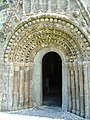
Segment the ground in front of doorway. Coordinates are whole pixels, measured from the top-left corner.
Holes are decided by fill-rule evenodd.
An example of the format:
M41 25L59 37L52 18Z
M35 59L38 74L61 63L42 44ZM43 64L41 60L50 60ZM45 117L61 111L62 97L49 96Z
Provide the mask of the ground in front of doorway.
M40 106L42 107L34 108L26 109L15 111L6 112L6 113L11 114L24 115L24 116L37 117L44 118L57 119L62 120L60 119L69 120L85 120L85 119L71 113L67 112L63 112L60 108L60 107L46 106Z

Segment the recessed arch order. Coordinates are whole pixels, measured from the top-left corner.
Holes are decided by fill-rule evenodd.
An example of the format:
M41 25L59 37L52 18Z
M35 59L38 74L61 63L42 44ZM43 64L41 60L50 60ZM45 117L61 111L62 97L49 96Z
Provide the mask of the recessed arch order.
M32 17L26 21L24 22L23 22L15 28L15 32L12 35L7 45L4 56L5 61L22 61L26 62L30 61L30 56L34 55L40 49L49 46L54 46L52 45L58 46L58 48L62 49L63 53L70 58L81 57L85 57L85 53L87 50L89 46L89 43L86 37L83 33L74 23L70 21L67 17L58 15L47 15L43 14L45 15L39 15Z

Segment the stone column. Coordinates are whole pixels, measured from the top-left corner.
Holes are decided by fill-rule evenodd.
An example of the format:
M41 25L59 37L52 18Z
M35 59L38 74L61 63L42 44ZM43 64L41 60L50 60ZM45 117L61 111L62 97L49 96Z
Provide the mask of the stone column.
M71 89L71 76L70 63L68 63L68 111L71 112L72 108L72 97L71 94L72 96Z
M3 84L2 80L1 76L2 77L0 72L0 110L1 112L1 108L2 104L1 105L2 101L2 88Z
M23 100L24 94L24 65L20 65L20 80L19 93L19 108L22 108L23 107L24 99Z
M78 63L79 76L79 80L80 94L80 116L84 117L84 76L83 73L84 75L83 70L83 64L82 63L84 62L80 61Z
M34 13L35 11L35 5L34 0L31 0L31 13Z
M32 92L30 91L29 90L29 85L27 84L30 84L29 81L28 73L29 69L29 65L28 62L25 66L25 84L24 82L25 86L25 106L23 107L27 108L28 107L28 103L29 99L28 96L29 92Z
M57 0L57 12L60 12L60 7L61 3L60 5L60 0Z
M43 11L43 0L39 0L39 10L42 11Z
M8 83L9 81L8 86L9 89L8 90L8 110L13 110L13 91L14 79L13 80L14 74L14 68L13 63L10 63L10 70L9 75L9 79Z
M43 12L46 12L46 3L47 5L46 1L47 0L43 0Z
M30 68L29 73L29 85L28 83L29 87L29 92L28 97L29 101L28 105L29 103L29 107L32 107L32 86L33 74L33 63L30 63L30 64L29 68L30 66L29 70Z
M85 117L86 119L90 119L90 62L86 61L83 62L84 66L84 90L85 96L84 94L85 100Z
M78 69L78 64L76 60L74 63L75 78L75 86L76 90L75 88L76 98L76 114L79 115L80 113L79 105L80 101L79 92L79 82Z
M23 0L23 13L27 15L28 14L30 13L31 7L31 1L29 0ZM34 3L34 2L33 1L33 3Z
M67 61L63 61L62 64L62 68L65 68L63 69L62 70L62 110L66 112L68 109L68 103L69 105L68 100L69 98L68 95L69 97L68 92L69 94L68 90L69 86L70 87L68 83L68 80L70 83L70 78L69 80L70 75L68 78L69 71L68 73L69 69L69 63Z
M51 12L51 0L49 0L48 3L48 12Z
M11 90L9 88L9 77L10 79L9 74L10 68L9 64L5 63L7 64L3 63L0 63L0 110L5 111L3 110L7 110L9 109L7 108L11 108L12 104L12 103L11 101L10 107L8 105L9 92L7 91ZM12 74L13 76L13 71Z
M15 110L18 109L19 105L19 90L20 80L19 82L20 77L19 74L20 76L19 71L19 65L17 63L17 66L14 66L14 74L13 81L14 79L13 84L13 107Z
M75 105L76 107L75 102L75 75L73 63L72 61L70 65L71 69L71 85L72 97L72 111L74 114L76 110L75 109Z

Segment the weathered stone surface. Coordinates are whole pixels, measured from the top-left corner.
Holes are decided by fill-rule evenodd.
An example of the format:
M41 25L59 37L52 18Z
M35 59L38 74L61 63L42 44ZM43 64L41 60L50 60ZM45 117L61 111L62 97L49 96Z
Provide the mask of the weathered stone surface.
M42 103L42 85L41 87L42 79L42 68L41 70L42 63L42 59L45 54L51 51L58 53L62 59L62 77L63 75L62 84L62 89L63 87L62 94L63 94L62 99L63 99L62 106L63 110L72 112L82 117L89 118L90 120L90 60L90 10L89 3L90 5L90 0L82 0L84 1L78 0L41 0L26 0L7 0L5 1L1 0L0 3L0 110L14 110L26 108L36 106L40 106Z

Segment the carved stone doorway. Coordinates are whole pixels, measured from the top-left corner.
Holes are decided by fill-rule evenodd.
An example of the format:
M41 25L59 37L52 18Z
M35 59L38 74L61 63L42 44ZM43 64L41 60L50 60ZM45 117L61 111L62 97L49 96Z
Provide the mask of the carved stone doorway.
M55 52L50 52L45 55L44 56L42 60L42 85L43 89L42 87L43 97L43 103L44 105L53 106L57 106L61 107L62 105L62 61L59 55L60 54L58 54Z
M62 88L61 93L62 91L62 96L61 98L62 102L61 106L59 106L63 111L67 111L68 100L68 96L67 91L68 93L67 88L67 78L68 80L67 75L67 66L66 62L67 63L65 58L66 58L63 53L63 52L56 48L50 46L48 47L43 49L38 52L35 57L34 60L33 76L32 83L32 106L34 107L38 107L42 105L43 105L43 91L42 93L43 89L43 82L42 78L43 78L42 66L43 62L42 64L44 56L50 53L52 54L53 53L57 56L58 56L59 61L60 59L60 66L62 63L62 66L60 68L62 67L62 71L60 71L60 74L62 74L62 81L61 80L60 84L62 83Z

